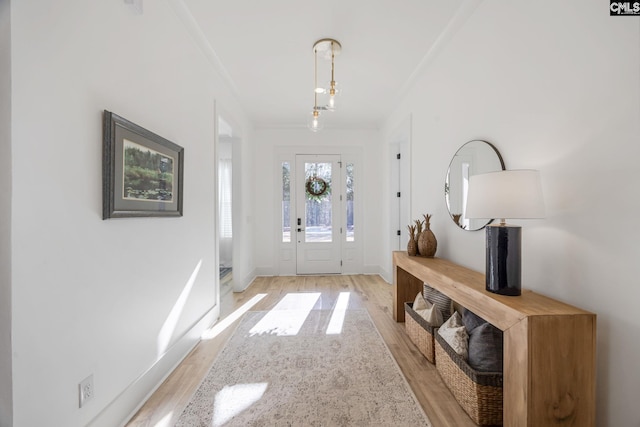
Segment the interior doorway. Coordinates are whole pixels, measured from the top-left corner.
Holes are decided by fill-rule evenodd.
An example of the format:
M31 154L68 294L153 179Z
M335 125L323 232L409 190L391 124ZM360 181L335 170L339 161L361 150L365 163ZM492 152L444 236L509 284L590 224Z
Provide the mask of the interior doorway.
M410 196L411 188L410 184L411 170L410 156L411 130L411 117L408 117L395 131L391 138L389 146L390 178L390 191L389 195L390 199L390 225L389 229L390 233L391 250L405 250L409 239L407 225L411 225L411 217Z
M233 129L229 122L222 117L218 115L218 145L217 149L218 191L218 234L219 238L218 249L220 293L222 297L233 289L233 152L234 142Z

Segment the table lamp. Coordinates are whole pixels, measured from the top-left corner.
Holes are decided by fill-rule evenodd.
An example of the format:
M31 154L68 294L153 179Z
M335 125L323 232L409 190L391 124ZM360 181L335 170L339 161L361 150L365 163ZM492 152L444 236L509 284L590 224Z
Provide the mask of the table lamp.
M544 218L544 204L539 173L535 170L507 170L470 176L466 212L467 218L500 219L500 224L491 224L486 227L486 290L498 294L516 296L521 294L521 226L506 224L505 219Z

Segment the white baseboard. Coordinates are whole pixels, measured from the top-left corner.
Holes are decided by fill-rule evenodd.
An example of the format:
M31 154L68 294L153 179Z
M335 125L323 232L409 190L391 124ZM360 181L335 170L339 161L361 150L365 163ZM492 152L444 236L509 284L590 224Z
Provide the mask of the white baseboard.
M254 270L254 272L256 277L268 277L275 276L279 275L276 269L277 268L269 267L259 267Z
M384 271L380 266L376 265L365 265L363 269L362 274L373 275L379 275L383 277L384 279L384 274L383 276Z
M256 273L256 269L255 269L252 271L244 277L238 280L237 281L234 277L233 287L233 291L236 292L242 292L247 289L249 285L253 282L257 275Z
M163 356L151 366L148 370L135 380L127 387L94 418L87 426L91 427L103 427L124 426L137 412L140 408L198 343L203 332L213 324L219 317L219 304L203 315L201 319L167 350Z
M387 283L392 284L393 282L393 273L388 271L381 267L379 267L379 273L378 273Z

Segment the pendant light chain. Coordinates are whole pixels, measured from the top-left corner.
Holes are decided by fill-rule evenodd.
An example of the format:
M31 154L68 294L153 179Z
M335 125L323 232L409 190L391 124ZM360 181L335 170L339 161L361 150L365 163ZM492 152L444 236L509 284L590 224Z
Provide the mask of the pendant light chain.
M313 113L315 117L317 117L319 113L318 114L317 99L317 48L314 48L314 113Z
M334 43L332 40L331 45L331 75L330 90L330 94L331 96L335 95L335 89L334 68L334 60L335 56L334 49Z

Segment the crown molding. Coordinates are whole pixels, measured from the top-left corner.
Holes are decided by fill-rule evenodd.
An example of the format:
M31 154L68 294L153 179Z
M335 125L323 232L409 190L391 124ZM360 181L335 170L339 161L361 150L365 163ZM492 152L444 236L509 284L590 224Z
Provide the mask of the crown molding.
M199 24L198 24L188 7L183 0L167 0L175 14L183 24L185 28L194 41L197 46L207 59L229 89L234 99L247 116L237 86L210 43Z
M394 99L391 103L386 116L389 117L392 112L397 108L401 101L424 73L429 66L460 29L462 28L483 0L465 0L461 5L443 30L436 39L412 73L395 95Z

